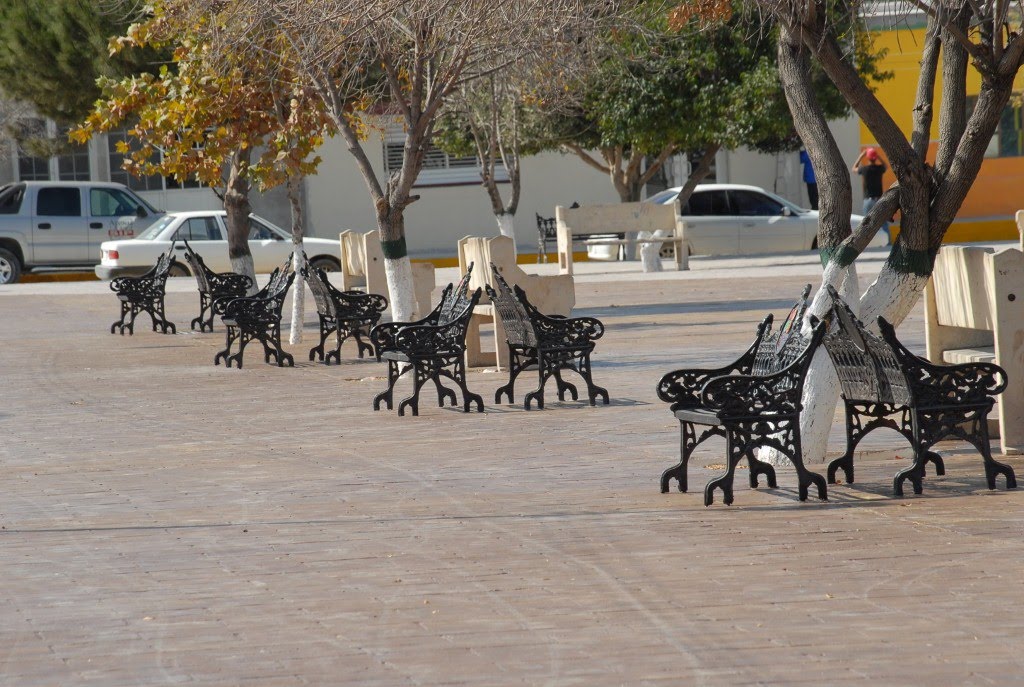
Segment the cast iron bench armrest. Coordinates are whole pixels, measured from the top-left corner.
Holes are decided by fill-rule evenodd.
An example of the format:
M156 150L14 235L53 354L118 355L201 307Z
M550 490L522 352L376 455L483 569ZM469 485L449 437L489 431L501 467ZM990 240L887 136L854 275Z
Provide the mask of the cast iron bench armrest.
M789 368L785 370L768 376L742 375L728 375L711 379L703 387L701 393L701 404L710 409L726 411L731 414L751 415L769 413L789 413L795 410L793 401L787 393L778 391L782 383L791 380L796 381L797 374ZM798 388L799 384L792 384L793 388Z
M700 404L701 391L706 382L716 377L738 374L749 374L754 364L757 349L760 342L773 321L773 314L768 314L760 323L754 342L747 351L729 365L712 369L695 368L689 369L683 368L665 374L659 382L656 391L660 400L671 404L670 408L673 412L684 407L694 407Z
M456 352L464 349L464 343L459 343L458 333L466 326L461 322L457 321L446 325L437 326L429 325L418 325L406 327L399 331L395 340L395 349L412 356L423 355L435 355L441 353Z
M946 403L965 403L981 401L987 397L997 395L1005 391L1008 381L1005 371L999 366L991 363L975 362L949 365L934 363L910 351L896 338L893 326L883 318L879 316L878 323L884 339L897 353L903 359L907 376L916 396L920 396L920 391L943 397Z

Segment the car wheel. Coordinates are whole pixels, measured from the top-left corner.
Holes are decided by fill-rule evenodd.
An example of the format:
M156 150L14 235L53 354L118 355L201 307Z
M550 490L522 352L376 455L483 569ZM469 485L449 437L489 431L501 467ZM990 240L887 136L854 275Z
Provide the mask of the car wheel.
M192 276L188 269L180 264L176 263L169 268L168 272L168 276L173 277L183 277Z
M12 253L5 249L0 249L0 284L10 284L18 282L20 278L22 269L21 264L17 257Z
M310 260L311 267L320 269L327 273L338 272L340 269L340 262L330 257L322 256Z

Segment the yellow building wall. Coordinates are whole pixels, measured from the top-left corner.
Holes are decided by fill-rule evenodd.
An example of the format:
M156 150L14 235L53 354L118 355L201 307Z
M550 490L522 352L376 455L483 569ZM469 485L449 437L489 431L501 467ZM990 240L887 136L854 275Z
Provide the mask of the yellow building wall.
M1024 156L1012 157L986 158L977 177L944 241L948 243L956 242L1017 239L1018 235L1013 214L1024 207ZM882 71L893 71L893 78L876 85L875 92L881 102L906 135L910 137L924 34L924 28L879 31L874 34L874 47L888 51L881 63ZM941 98L941 62L936 86L936 115L933 119L928 159L934 160L938 131L938 104ZM968 71L967 95L977 95L980 88L980 77L972 66ZM861 123L860 140L862 147L877 145L870 131ZM1024 92L1024 74L1018 74L1014 89L1016 93ZM891 184L896 180L890 169L885 175L884 185ZM899 231L894 227L893 237Z

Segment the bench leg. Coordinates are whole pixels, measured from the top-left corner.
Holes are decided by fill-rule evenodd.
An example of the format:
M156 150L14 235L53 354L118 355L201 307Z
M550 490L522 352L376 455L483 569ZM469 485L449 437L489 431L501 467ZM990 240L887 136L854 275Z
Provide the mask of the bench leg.
M733 491L735 469L740 460L747 454L746 448L747 442L743 434L731 429L726 429L727 453L726 451L727 461L726 472L719 477L708 482L705 487L704 494L704 503L706 507L712 505L714 501L714 493L715 489L721 489L723 496L723 501L726 505L730 505L734 502Z
M225 364L228 368L232 367L232 362L236 362L238 369L242 369L243 365L243 361L244 349L251 339L251 334L239 328L237 339L239 347L236 353L229 355L225 358Z
M670 482L673 478L677 480L679 492L686 492L688 488L687 475L688 462L693 451L698 443L694 426L690 423L680 421L680 462L676 465L667 469L662 473L660 483L661 493L668 493L670 489Z
M747 454L749 469L749 484L752 489L759 488L758 476L763 475L767 478L768 487L773 489L778 488L777 481L776 472L773 466L767 462L761 461L756 457L756 448Z
M398 412L398 416L404 416L406 407L410 407L413 416L418 416L418 403L420 391L425 382L433 376L423 366L419 361L413 364L414 373L413 394L399 403Z
M234 342L237 338L237 328L227 325L226 328L226 343L225 348L216 354L214 359L215 365L219 365L222 360L226 361L231 352L231 348Z
M526 394L524 402L524 406L525 410L530 410L531 402L536 400L538 409L544 409L544 387L547 380L553 373L548 367L543 355L539 355L537 360L539 385L536 390Z
M564 401L566 392L568 391L573 401L578 400L578 391L576 386L563 380L561 374L561 367L554 367L553 374L556 381L557 393L560 401Z
M608 391L604 388L593 384L590 357L588 352L580 357L579 366L579 373L585 381L587 386L590 405L595 407L597 396L602 397L604 405L608 405L610 402Z
M327 337L331 334L331 329L326 325L322 316L320 316L320 340L318 344L310 349L309 354L309 361L313 361L318 358L321 361L325 361L325 344ZM329 364L329 357L326 362Z
M452 408L458 403L457 396L454 391L444 386L441 382L440 378L441 374L441 370L439 368L432 376L438 395L438 407L443 408L445 399L450 399ZM454 380L454 376L449 376Z
M982 455L988 488L992 490L996 489L996 480L998 475L1003 475L1008 490L1016 488L1015 474L1011 466L995 460L992 456L991 451L987 420L987 413L979 413L972 423L972 431L968 440Z
M484 412L483 407L483 400L481 396L470 391L467 386L464 357L459 355L454 362L453 367L453 378L462 390L464 403L464 412L471 412L471 407L472 403L476 402L478 412Z
M784 451L793 463L798 475L798 493L800 501L807 501L809 489L812 485L817 487L818 497L820 501L827 501L827 485L824 477L814 472L807 470L802 460L802 445L798 426L799 418L794 420L797 426L787 431L791 436L792 453Z
M514 404L514 383L519 374L531 364L537 364L536 357L528 357L515 350L509 344L508 351L509 381L504 385L498 388L495 393L495 404L501 403L502 394L507 395L509 404Z
M110 333L114 334L116 329L120 328L121 335L123 336L125 327L125 318L129 311L129 304L125 301L119 301L120 309L120 318L112 324L110 328Z
M208 323L212 332L212 311L207 318L207 314L211 307L209 297L207 293L199 291L200 303L200 308L199 315L191 320L189 329L195 331L197 324L201 333L206 331L206 327Z
M388 368L388 388L374 397L373 404L373 409L376 411L380 409L380 402L385 401L388 410L393 410L393 391L398 379L405 371L399 371L398 363L389 359L387 362Z
M357 346L357 352L358 358L362 359L364 356L364 352L369 354L370 358L375 355L373 344L363 341L362 336L364 332L358 327L353 330L352 335L356 342ZM340 350L340 343L339 345L339 352Z

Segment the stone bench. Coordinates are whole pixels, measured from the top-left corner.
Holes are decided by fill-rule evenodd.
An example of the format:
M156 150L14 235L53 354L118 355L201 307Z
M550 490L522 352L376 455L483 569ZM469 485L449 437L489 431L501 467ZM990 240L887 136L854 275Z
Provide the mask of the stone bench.
M1006 370L1010 385L997 403L999 432L1003 454L1018 454L1024 451L1024 250L1008 248L997 252L987 247L950 245L941 248L936 258L933 275L926 288L924 300L927 356L930 360L956 364L986 362L997 364ZM1018 212L1018 227L1024 222L1024 212Z
M673 245L677 270L688 270L688 249L685 237L685 224L679 215L678 203L663 205L652 203L617 203L613 204L587 205L576 208L556 207L558 261L560 274L573 274L573 254L572 249L574 238L581 235L612 234L625 233L626 238L588 239L587 245L600 245L641 246L652 243ZM638 238L637 233L648 232L654 238Z

